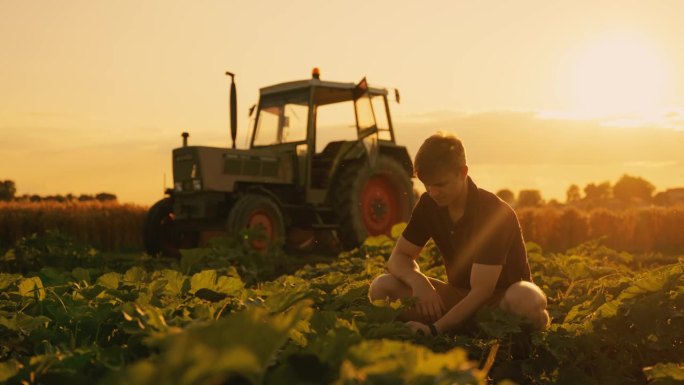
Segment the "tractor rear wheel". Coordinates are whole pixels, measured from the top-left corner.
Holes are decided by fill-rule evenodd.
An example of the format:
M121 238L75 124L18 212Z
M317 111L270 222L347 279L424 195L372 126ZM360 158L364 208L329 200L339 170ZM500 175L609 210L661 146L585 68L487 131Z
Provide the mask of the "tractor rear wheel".
M340 230L339 235L343 248L348 249L355 247L362 243L366 237L384 234L390 235L392 226L400 222L407 222L410 218L411 212L415 201L412 182L409 175L399 162L388 156L380 155L374 168L371 168L367 161L363 160L358 162L344 164L332 184L333 188L329 196L340 221Z
M160 254L172 257L180 257L180 248L191 248L197 246L197 239L189 233L183 233L178 227L175 218L172 198L164 198L156 203L149 209L144 222L143 229L143 241L146 252L150 255L155 256Z
M285 232L284 219L280 208L277 203L267 196L256 194L244 195L238 199L231 209L226 224L226 229L229 234L237 234L244 229L256 230L254 237L248 240L248 246L254 250L260 252L265 252L271 244L285 236Z

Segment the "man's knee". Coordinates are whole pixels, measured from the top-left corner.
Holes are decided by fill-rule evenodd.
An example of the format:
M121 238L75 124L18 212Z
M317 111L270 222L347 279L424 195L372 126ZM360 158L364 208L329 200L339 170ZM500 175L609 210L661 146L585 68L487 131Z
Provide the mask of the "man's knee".
M395 300L401 296L401 286L405 286L405 284L391 274L382 274L374 279L369 288L369 298L371 301L388 299Z
M532 282L521 281L512 285L507 289L499 306L504 310L522 317L528 320L538 330L544 330L548 326L549 320L549 315L546 309L547 304L547 300L546 296L540 288Z

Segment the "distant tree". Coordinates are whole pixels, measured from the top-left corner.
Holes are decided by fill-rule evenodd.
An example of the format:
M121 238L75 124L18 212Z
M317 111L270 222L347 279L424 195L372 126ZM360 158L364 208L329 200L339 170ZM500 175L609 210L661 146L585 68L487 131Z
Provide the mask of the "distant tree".
M97 194L95 197L96 200L104 202L105 201L115 201L117 200L117 196L113 194L109 193L102 192L102 193Z
M606 181L598 185L591 183L584 187L585 199L588 201L601 201L610 199L612 194L612 188L609 182Z
M78 197L78 201L84 202L85 201L92 201L96 199L91 195L83 194Z
M521 190L518 195L517 203L518 207L535 207L540 206L544 203L541 194L539 190Z
M556 199L552 199L547 202L546 201L546 205L554 207L560 207L564 206L561 202Z
M16 192L16 187L14 181L10 180L0 181L0 201L11 201L14 199Z
M511 190L507 189L501 189L503 190L499 190L496 194L499 198L508 203L509 205L514 206L515 204L515 196L513 192Z
M41 202L42 200L42 199L39 195L33 194L35 195L31 195L29 199L32 202Z
M669 196L666 192L659 192L653 196L652 201L655 205L662 206L667 206L671 204L671 202Z
M625 174L618 180L613 188L613 193L616 198L626 202L640 201L645 202L650 202L655 188L651 183L642 178L630 176Z
M566 202L567 204L571 204L579 202L581 199L581 195L579 187L575 184L571 184L566 192Z
M42 200L52 202L65 202L66 200L66 198L64 196L60 195L50 195L42 198Z

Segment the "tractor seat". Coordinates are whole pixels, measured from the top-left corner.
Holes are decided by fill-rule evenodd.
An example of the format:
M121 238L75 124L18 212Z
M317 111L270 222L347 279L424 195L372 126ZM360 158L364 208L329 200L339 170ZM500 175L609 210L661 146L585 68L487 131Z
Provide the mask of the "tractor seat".
M334 159L337 153L345 142L346 141L334 141L328 143L323 150L319 153L314 154L313 157L322 159L325 158L329 158Z

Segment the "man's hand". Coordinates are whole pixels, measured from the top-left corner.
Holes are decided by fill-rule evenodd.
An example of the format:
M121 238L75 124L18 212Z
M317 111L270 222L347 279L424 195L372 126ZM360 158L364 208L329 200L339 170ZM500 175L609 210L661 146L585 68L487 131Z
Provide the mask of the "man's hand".
M429 335L432 333L431 332L428 326L422 323L415 321L409 321L405 323L407 324L406 325L410 327L413 332L416 333L421 330L425 335Z
M418 298L418 302L414 305L423 318L431 322L435 322L442 317L446 309L442 299L434 287L427 278L421 274L422 278L417 280L412 286L413 292L413 296Z

